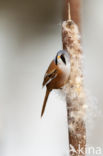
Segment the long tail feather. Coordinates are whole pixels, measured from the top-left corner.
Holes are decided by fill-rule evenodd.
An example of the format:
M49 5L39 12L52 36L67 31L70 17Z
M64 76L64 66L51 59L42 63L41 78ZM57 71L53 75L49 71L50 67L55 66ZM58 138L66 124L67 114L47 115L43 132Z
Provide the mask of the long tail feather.
M47 100L50 92L47 88L46 93L43 105L41 113L41 118L43 116L45 109L47 101Z

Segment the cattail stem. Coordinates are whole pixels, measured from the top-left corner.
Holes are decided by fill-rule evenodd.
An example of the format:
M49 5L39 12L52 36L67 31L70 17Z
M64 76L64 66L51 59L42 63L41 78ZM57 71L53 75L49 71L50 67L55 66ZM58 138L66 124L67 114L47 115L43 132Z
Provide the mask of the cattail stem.
M70 22L71 18L71 12L70 7L70 3L68 1L68 19Z
M63 16L63 20L67 20L68 18L68 1L70 5L71 15L72 20L75 21L75 22L78 26L80 31L81 26L79 25L81 25L80 18L81 3L81 0L65 0L64 9L63 8L64 11Z
M69 19L73 18L71 19L74 21L71 25L70 22L66 17L67 21L64 21L62 25L62 33L63 49L67 50L70 56L70 62L71 66L70 77L67 85L65 89L66 95L67 107L68 127L69 144L70 150L70 156L85 156L86 135L85 120L85 95L83 81L82 63L82 52L80 38L79 30L80 26L80 0L69 0L71 8L71 18L70 17L70 10L69 13L69 17L68 14L68 1L66 0L66 14ZM74 153L73 151L74 148Z

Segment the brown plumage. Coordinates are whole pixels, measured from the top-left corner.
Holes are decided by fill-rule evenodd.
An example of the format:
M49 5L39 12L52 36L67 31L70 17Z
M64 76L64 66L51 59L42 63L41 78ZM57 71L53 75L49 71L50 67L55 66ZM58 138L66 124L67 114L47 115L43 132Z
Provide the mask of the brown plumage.
M62 54L63 56L67 54L64 53L68 53L64 51L59 51L56 56L56 57L51 63L48 68L44 77L43 86L47 85L46 86L46 88L47 88L45 97L41 113L41 117L43 116L45 109L47 100L50 93L53 89L59 89L63 87L66 83L68 79L68 75L67 72L69 72L64 69L67 68L65 62L66 64L65 59L63 63L63 60L59 57L61 57ZM59 59L60 59L62 60L61 63ZM65 56L67 57L69 55ZM56 61L57 58L57 63Z

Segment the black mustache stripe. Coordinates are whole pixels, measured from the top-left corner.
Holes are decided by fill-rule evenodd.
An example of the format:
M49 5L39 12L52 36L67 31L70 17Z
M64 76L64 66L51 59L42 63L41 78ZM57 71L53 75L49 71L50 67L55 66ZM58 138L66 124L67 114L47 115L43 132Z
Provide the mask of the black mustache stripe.
M61 58L64 63L65 65L66 63L66 61L64 55L61 55Z

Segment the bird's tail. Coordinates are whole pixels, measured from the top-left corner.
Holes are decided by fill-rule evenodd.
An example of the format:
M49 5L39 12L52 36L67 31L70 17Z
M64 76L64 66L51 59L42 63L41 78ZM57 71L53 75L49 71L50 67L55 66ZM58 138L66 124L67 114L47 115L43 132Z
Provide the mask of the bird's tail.
M47 88L46 93L43 105L42 107L41 116L42 117L44 113L47 101L47 100L50 92Z

